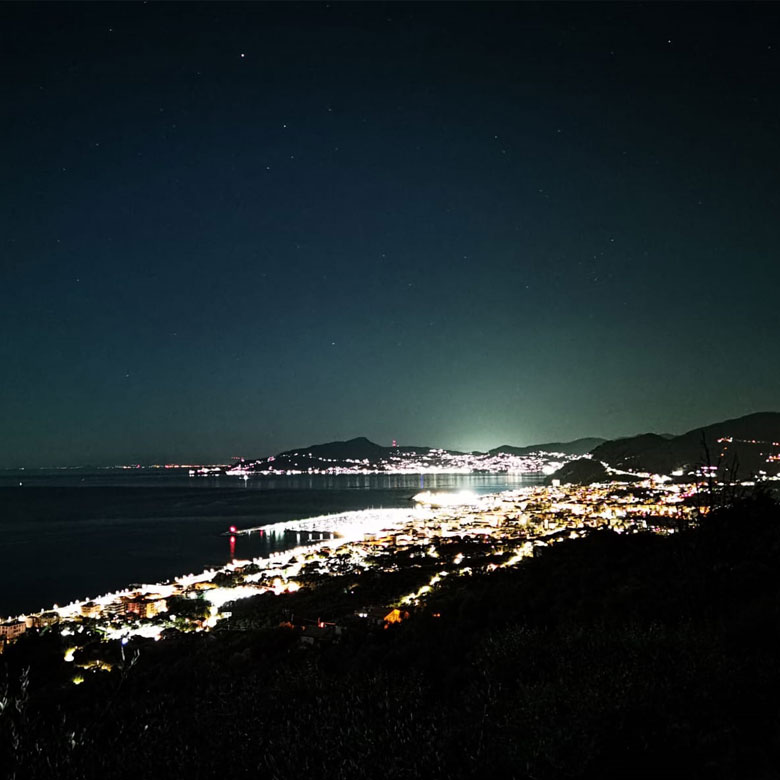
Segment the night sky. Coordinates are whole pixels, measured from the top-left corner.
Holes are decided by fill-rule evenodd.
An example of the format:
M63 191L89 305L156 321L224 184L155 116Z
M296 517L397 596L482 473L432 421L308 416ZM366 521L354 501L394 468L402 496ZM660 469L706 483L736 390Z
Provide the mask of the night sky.
M377 441L467 449L647 431L676 433L727 417L780 408L780 253L780 6L773 4L282 4L4 4L0 8L0 56L2 61L0 320L0 466L211 460L267 455L286 448L362 435Z

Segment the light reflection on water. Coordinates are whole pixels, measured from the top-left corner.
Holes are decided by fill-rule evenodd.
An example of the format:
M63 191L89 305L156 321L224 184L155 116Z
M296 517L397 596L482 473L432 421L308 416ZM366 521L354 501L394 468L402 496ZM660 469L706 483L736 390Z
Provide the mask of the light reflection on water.
M233 558L260 557L305 543L293 533L268 533L237 536L233 551L226 533L232 524L239 530L331 513L382 507L408 507L410 498L420 490L470 490L481 495L537 483L541 477L449 474L308 476L262 478L190 478L182 474L155 470L153 474L132 472L21 472L0 472L0 537L6 554L0 572L0 615L43 609L57 603L99 595L133 583L154 582L224 564Z
M0 470L0 487L36 487L179 487L209 489L294 490L415 490L419 488L454 489L468 488L483 493L534 483L541 479L541 475L437 474L377 474L329 475L261 476L247 479L237 476L204 477L190 476L187 469L105 469L90 471L79 469L27 469L23 470Z

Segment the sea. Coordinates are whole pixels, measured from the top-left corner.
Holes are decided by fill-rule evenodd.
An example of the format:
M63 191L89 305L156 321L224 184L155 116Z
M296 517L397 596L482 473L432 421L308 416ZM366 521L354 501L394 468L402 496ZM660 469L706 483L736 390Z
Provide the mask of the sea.
M224 565L234 558L251 559L296 546L307 540L293 534L269 533L236 536L231 549L230 526L240 529L262 526L272 531L274 524L328 514L374 508L410 507L413 496L422 490L492 493L540 483L541 475L464 475L458 474L298 476L260 477L191 477L186 469L132 469L69 469L0 471L0 616L14 616L105 594L131 585L161 582L174 577Z

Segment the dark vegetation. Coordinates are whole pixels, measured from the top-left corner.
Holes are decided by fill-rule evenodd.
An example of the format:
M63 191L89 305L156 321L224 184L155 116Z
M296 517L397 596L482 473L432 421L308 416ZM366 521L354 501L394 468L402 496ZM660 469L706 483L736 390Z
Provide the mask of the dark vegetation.
M404 623L384 630L351 624L338 643L301 647L298 630L278 626L288 606L311 615L350 608L353 584L345 574L326 588L238 603L226 630L113 648L114 672L86 672L84 685L71 685L72 665L63 664L61 639L53 633L23 638L0 659L9 686L3 701L0 765L9 776L37 778L105 777L418 778L602 778L606 777L763 778L778 777L780 764L780 509L771 499L759 494L717 510L694 529L669 537L598 532L583 540L561 543L522 565L488 574L445 578L426 606ZM401 565L394 585L369 580L361 596L382 598L430 573Z

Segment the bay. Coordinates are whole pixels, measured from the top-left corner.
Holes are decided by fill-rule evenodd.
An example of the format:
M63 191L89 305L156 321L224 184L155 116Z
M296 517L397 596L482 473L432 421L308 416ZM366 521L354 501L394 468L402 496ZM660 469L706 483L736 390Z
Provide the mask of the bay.
M182 469L71 469L0 471L0 616L36 611L116 590L137 583L151 583L225 564L232 558L228 527L247 528L337 512L409 506L412 496L421 490L470 490L480 495L537 483L539 476L434 474L418 475L366 475L257 477L246 480L236 477L191 477ZM253 558L296 546L307 539L291 534L238 535L235 544L235 558Z

